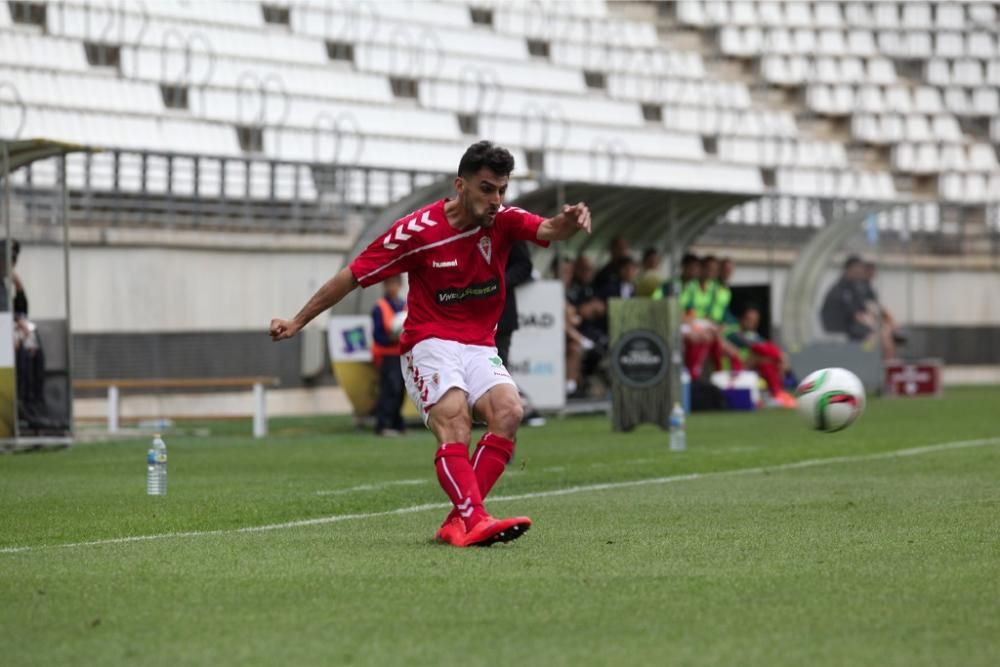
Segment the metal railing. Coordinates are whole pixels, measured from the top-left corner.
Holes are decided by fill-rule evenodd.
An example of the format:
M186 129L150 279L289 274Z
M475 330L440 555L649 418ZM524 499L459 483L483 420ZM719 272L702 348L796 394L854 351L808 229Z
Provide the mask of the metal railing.
M440 177L437 173L349 166L335 163L281 161L249 157L240 158L113 149L98 153L67 156L67 170L69 222L74 225L138 226L256 231L307 232L339 234L347 232L346 221L351 214L367 214ZM29 225L47 225L58 216L58 181L55 161L43 159L11 175L13 221Z

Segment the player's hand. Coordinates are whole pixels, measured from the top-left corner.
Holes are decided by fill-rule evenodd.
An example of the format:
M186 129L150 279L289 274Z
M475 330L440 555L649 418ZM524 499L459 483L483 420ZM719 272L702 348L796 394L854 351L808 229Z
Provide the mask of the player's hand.
M574 205L564 205L562 211L565 218L578 229L585 230L588 234L591 233L591 215L588 207L581 202Z
M301 329L300 325L296 324L294 320L287 320L276 318L271 320L269 330L270 335L273 341L277 342L283 340L293 337Z

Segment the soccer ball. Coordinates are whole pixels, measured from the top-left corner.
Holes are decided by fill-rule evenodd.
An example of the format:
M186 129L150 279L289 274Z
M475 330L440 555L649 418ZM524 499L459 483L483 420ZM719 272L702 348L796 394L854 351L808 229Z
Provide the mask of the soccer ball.
M818 370L810 374L801 382L796 390L796 396L799 411L814 430L829 432L842 430L854 422L863 412L865 405L865 393L863 385L856 375L844 368L828 368Z

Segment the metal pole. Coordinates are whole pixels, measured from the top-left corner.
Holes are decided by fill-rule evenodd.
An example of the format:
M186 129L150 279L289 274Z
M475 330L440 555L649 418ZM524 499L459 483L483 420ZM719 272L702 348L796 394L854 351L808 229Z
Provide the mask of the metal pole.
M12 252L10 206L10 166L8 146L7 142L0 142L2 148L4 189L2 210L6 240L5 245L5 272L1 278L4 282L3 287L7 297L7 303L3 306L12 312L14 300L11 262ZM18 402L16 372L16 359L12 370L14 380L11 389L13 406L11 430L12 439L16 442L19 435L18 420ZM13 339L10 344L13 346Z
M119 432L120 416L120 401L119 388L113 384L108 387L108 432L113 434Z
M70 245L69 232L69 204L66 163L68 158L65 153L60 156L60 165L61 177L60 188L61 200L60 213L62 217L63 237L65 310L66 335L65 340L66 350L65 350L67 381L67 413L69 434L72 438L74 417L73 408L72 383L73 370L71 311L71 289L69 249Z
M264 438L267 434L266 399L264 384L260 382L256 382L253 386L254 407L253 420L253 434L254 438Z
M670 321L673 330L669 332L671 339L670 391L671 409L674 402L683 402L682 374L683 358L683 342L679 309L680 295L683 289L680 272L681 250L678 246L677 239L677 224L676 199L672 194L668 201L669 238L671 259L671 277L670 284L672 288L669 293L665 295L670 313Z

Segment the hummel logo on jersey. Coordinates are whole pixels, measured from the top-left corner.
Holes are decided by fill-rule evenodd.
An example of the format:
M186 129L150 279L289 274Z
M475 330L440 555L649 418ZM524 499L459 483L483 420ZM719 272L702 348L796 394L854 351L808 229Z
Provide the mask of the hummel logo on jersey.
M448 261L432 261L432 268L451 268L459 266L456 258Z

